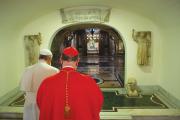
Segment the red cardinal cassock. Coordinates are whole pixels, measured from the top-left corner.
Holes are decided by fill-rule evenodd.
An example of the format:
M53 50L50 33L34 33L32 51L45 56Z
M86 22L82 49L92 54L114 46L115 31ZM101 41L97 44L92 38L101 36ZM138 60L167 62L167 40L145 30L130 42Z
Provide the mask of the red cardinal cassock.
M69 67L64 67L59 73L55 75L45 79L39 88L37 95L37 102L40 112L40 116L39 120L98 120L100 119L99 114L100 113L103 102L103 96L101 91L97 84L96 84L94 79L93 79L89 76L82 74L78 72L73 68ZM67 55L73 54L74 56L78 54L78 53L75 48L70 47L65 49L63 53Z

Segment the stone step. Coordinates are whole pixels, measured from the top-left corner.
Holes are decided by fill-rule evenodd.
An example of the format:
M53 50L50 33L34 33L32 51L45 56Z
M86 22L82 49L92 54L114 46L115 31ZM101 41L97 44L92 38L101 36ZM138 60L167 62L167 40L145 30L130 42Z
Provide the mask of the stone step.
M135 116L134 115L133 120L180 120L180 116Z
M21 113L0 113L0 120L22 120L23 116L23 114Z
M101 120L133 120L131 116L129 115L119 115L115 112L109 112L109 114L108 114L101 112L101 116L100 114L101 118Z

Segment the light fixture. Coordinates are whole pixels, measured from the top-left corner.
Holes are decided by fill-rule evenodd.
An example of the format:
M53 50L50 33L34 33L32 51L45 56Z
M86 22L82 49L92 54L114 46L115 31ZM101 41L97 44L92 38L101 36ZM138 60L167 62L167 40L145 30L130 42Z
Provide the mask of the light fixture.
M90 39L97 40L98 40L100 35L99 36L99 31L101 31L97 28L88 28L90 29L86 29L86 35L87 39L92 40Z

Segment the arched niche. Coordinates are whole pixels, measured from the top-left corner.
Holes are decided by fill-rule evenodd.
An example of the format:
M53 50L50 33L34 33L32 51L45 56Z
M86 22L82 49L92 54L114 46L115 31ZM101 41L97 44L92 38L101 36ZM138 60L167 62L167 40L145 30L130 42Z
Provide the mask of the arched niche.
M64 47L72 46L76 47L79 50L80 54L80 61L78 69L81 72L92 75L93 76L97 76L103 79L104 83L99 86L102 87L111 87L109 88L118 87L124 87L125 71L125 48L123 40L120 34L113 28L107 25L92 23L94 24L87 23L83 23L85 24L75 24L64 27L58 30L53 37L52 42L50 47L53 54L52 65L58 68L61 67L59 63L60 56ZM90 41L92 42L94 39L95 49L90 50ZM95 34L100 36L95 39L93 38ZM92 35L89 38L88 35Z

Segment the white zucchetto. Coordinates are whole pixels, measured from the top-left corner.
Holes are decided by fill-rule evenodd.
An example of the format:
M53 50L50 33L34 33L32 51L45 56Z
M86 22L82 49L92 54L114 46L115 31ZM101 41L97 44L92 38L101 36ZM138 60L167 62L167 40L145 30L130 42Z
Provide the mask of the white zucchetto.
M52 52L48 49L41 49L40 51L40 55L43 55L52 56Z

